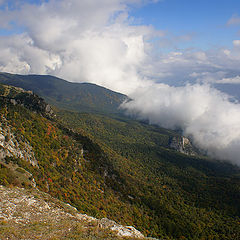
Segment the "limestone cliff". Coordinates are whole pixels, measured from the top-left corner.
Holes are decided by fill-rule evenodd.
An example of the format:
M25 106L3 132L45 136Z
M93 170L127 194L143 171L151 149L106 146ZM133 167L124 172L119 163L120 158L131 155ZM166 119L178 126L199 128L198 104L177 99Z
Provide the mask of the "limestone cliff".
M38 163L34 153L31 146L28 141L21 136L21 138L17 138L13 132L12 132L11 128L5 118L1 117L0 128L0 160L3 160L7 157L12 157L19 158L26 161L30 162L32 166L38 167Z
M178 137L174 137L170 138L169 145L169 147L179 152L189 155L198 155L197 150L192 144L189 139L183 136L176 136Z
M22 159L30 162L32 166L38 167L38 163L31 146L29 142L22 136L17 138L8 122L4 117L5 116L1 116L0 127L0 160L4 160L7 157L13 157ZM20 105L25 107L44 116L51 117L53 116L53 111L51 107L41 98L36 95L30 91L26 91L21 88L5 85L0 84L0 106L4 104Z

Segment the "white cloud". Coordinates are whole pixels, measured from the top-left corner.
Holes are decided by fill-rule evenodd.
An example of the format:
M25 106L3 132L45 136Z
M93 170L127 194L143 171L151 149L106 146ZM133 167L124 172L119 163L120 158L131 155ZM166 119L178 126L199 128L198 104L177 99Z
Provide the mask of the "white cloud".
M213 83L220 80L224 78L235 77L240 75L239 64L240 66L240 47L232 45L234 46L228 49L224 48L217 49L204 51L193 49L187 49L179 51L175 51L166 53L161 53L156 56L147 62L149 63L144 65L144 73L147 77L155 80L155 81L177 86L178 85L183 85L188 82L193 83L197 82L206 83Z
M34 46L31 38L24 34L22 35L2 37L0 41L1 56L0 61L0 71L5 72L9 72L26 73L33 72L37 74L47 73L49 69L54 70L59 65L61 61L58 56L54 54Z
M25 28L24 39L19 35L11 38L18 38L19 44L0 38L0 55L2 64L0 70L22 73L30 73L51 74L77 82L82 81L93 82L123 93L130 93L139 87L149 85L149 82L154 81L178 85L187 82L213 82L225 78L234 71L239 75L240 51L238 47L238 40L233 41L234 49L219 49L212 51L205 51L190 49L180 50L162 54L149 40L153 36L160 38L167 34L161 31L156 31L153 27L140 25L134 26L128 15L129 4L141 4L152 3L156 1L130 0L102 0L97 2L93 0L70 0L66 1L60 0L51 0L40 5L25 4L13 11L3 11L0 15L0 23L7 27L8 22L14 21ZM11 53L11 61L3 54L7 48ZM23 43L28 38L31 43ZM198 77L194 77L194 73L198 74Z
M0 37L0 55L2 59L0 70L5 71L23 73L36 73L57 75L66 79L77 82L81 81L92 82L99 84L117 91L128 93L132 91L137 87L146 85L144 78L140 75L141 67L146 58L146 49L148 45L145 40L153 35L159 36L163 33L155 30L150 26L131 26L128 17L128 4L144 4L156 1L128 0L103 0L99 1L91 0L73 0L63 1L51 0L47 3L44 3L40 6L28 4L22 5L18 10L2 12L1 18L8 17L8 20L15 21L26 29L25 34L12 37L9 41ZM2 54L7 49L10 55ZM12 40L16 38L17 42ZM12 56L9 62L9 56Z
M233 43L234 46L236 47L240 47L240 40L234 40Z
M230 84L240 84L240 76L235 76L237 77L229 78L224 78L220 80L216 81L216 83L225 84L225 83Z
M240 147L240 127L239 123L240 115L240 104L230 102L226 95L214 89L207 85L201 85L197 84L193 85L187 85L183 87L173 87L163 84L155 84L145 89L140 89L131 96L134 100L123 104L122 107L126 109L128 114L134 115L141 119L148 119L151 124L157 124L166 128L176 129L181 128L186 136L190 136L197 146L207 151L210 155L219 159L230 160L234 163L240 165L239 151Z

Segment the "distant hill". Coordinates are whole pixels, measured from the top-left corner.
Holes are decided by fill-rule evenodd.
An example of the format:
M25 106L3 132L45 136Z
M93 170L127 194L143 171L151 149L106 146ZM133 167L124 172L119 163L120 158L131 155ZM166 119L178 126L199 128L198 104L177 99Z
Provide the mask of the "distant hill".
M103 113L112 114L118 114L122 112L118 107L127 97L127 96L110 90L100 86L94 84L86 83L73 83L53 76L45 75L23 75L4 73L0 73L0 83L11 85L22 88L26 90L30 90L42 97L50 104L63 109L73 110L81 112Z

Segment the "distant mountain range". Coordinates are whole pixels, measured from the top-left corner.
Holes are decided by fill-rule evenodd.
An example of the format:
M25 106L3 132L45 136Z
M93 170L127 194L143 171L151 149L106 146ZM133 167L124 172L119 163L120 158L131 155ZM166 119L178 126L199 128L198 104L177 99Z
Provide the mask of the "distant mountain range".
M115 92L105 88L94 84L88 83L73 83L53 76L45 75L23 75L4 73L0 73L0 83L11 85L22 88L26 90L30 90L42 97L50 104L57 107L63 109L76 110L82 112L92 112L97 113L118 114L123 112L118 108L123 101L127 99L127 96L120 93Z

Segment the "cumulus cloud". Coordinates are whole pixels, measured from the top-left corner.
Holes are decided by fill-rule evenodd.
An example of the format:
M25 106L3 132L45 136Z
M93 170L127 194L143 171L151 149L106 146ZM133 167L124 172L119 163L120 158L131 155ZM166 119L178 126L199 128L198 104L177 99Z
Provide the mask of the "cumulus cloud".
M212 88L208 85L202 85L198 84L192 85L187 85L183 87L171 87L165 84L154 84L146 89L140 89L134 93L132 97L134 100L125 103L121 106L126 110L128 114L133 115L141 119L149 120L149 124L157 124L163 127L173 129L182 129L185 136L188 136L192 138L195 145L202 149L206 150L208 154L219 159L228 160L240 165L239 151L240 147L240 127L239 123L240 115L240 104L230 102L228 96L217 90Z
M37 74L46 73L50 69L55 69L59 64L60 60L58 56L45 50L35 47L31 38L25 34L14 36L10 36L2 37L0 42L1 56L0 62L0 66L1 71L6 72L11 72L13 71L19 73L24 73L26 74L30 72L34 72Z
M179 51L172 51L167 53L163 53L156 56L150 64L146 65L144 74L150 78L156 78L156 81L173 85L183 85L187 82L193 83L197 82L206 83L213 83L223 78L232 77L237 77L240 73L239 69L240 59L240 50L239 46L235 44L232 48L222 48L211 50L204 51L195 49L187 49Z
M65 1L50 0L39 5L29 4L24 4L14 10L8 11L2 11L0 19L7 18L9 23L13 21L17 24L24 28L24 33L6 38L0 38L0 54L1 58L0 71L27 73L52 74L73 81L79 82L83 81L96 83L117 91L128 93L132 91L138 86L145 86L147 83L140 73L142 65L146 58L146 53L148 46L145 40L154 35L158 36L162 34L160 31L156 31L150 26L134 26L128 16L128 8L129 4L145 4L157 1L127 0L103 0L99 1L91 0L73 0ZM5 28L9 27L5 20Z
M51 74L76 82L92 82L128 94L135 91L138 87L147 86L152 82L161 82L173 85L182 85L188 82L214 82L224 78L235 77L239 75L240 53L239 40L233 41L233 49L218 49L205 51L193 49L179 50L168 52L161 52L162 42L175 45L178 41L189 40L189 36L177 39L175 36L169 37L166 32L155 30L152 26L134 25L134 20L128 16L129 6L135 4L144 4L158 2L151 0L103 0L99 1L91 0L51 0L46 2L40 0L38 5L24 3L25 1L12 1L17 5L11 10L3 10L0 14L0 25L5 28L12 28L16 25L21 27L23 33L7 38L0 37L0 54L1 60L0 71L23 73ZM159 38L159 45L150 43L152 37Z

